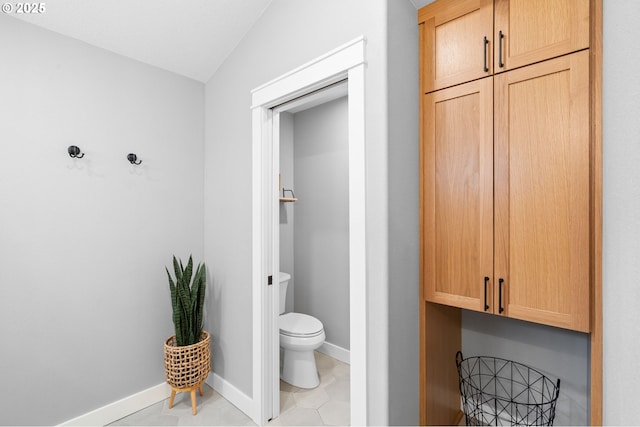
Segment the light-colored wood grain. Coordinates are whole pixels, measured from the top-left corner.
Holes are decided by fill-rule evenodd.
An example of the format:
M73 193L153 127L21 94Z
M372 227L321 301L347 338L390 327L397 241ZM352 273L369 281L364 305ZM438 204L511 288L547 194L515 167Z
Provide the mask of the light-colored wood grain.
M420 254L419 259L420 269L419 302L420 306L419 313L419 395L419 419L420 425L426 425L426 404L427 400L426 391L427 382L426 369L426 316L424 286L424 260L425 246L424 201L424 187L425 183L424 176L423 154L424 148L423 139L424 141L424 109L423 105L424 101L423 79L424 57L424 24L419 22L419 115L419 206L420 242L419 246Z
M495 17L494 38L496 47L494 52L496 73L530 64L559 56L589 47L589 0L495 0ZM503 33L502 47L504 67L499 67L499 32Z
M425 361L426 376L425 385L425 412L421 414L421 425L454 425L459 414L461 405L457 371L455 363L455 353L461 349L461 314L459 309L429 302L421 302L424 311L425 345L422 349L422 357Z
M173 407L173 403L174 403L175 396L177 392L175 388L172 388L172 389L168 406L169 410L170 409Z
M419 316L420 320L420 332L419 345L420 347L419 356L419 421L420 425L427 425L427 386L428 382L427 375L427 348L426 344L427 340L426 317L426 312L425 305L427 304L424 300L422 286L421 286L419 303L420 305Z
M496 76L495 132L495 189L496 223L495 276L505 280L503 302L506 316L587 332L590 328L589 317L589 62L589 51L582 51Z
M490 77L425 95L423 124L424 130L422 157L424 208L423 216L426 241L423 254L425 296L427 300L473 310L484 311L484 276L492 277L493 263L493 142L492 114L493 104L493 83ZM493 289L490 281L488 287L488 300L490 305Z
M591 176L590 188L591 204L590 242L591 304L590 364L590 425L602 425L603 421L603 324L602 301L602 142L602 5L602 0L593 0L589 3L591 7L590 16L590 106Z
M195 389L192 389L190 392L191 401L192 407L192 414L195 415L196 415L197 411L196 404L196 398Z
M588 231L590 299L588 318L590 334L590 425L602 425L602 162L602 0L495 0L495 33L490 37L495 63L495 72L521 67L589 47L589 152L589 220ZM421 201L421 251L420 324L421 355L420 370L420 421L422 425L456 423L444 416L436 420L427 414L434 410L433 379L429 374L438 367L439 363L427 363L427 357L434 357L427 348L427 343L433 342L434 328L451 328L451 318L439 318L427 307L439 307L435 304L424 303L427 266L425 262L426 248L435 252L435 243L429 236L433 229L426 231L430 226L425 220L425 212L435 206L435 202ZM437 88L461 83L478 77L456 76L438 86L423 81L433 77L436 73L434 50L430 45L436 42L436 28L479 9L479 1L438 0L419 11L421 52L420 93L430 92ZM550 317L556 324L566 324L566 315L539 309L531 320L546 323ZM509 246L509 228L497 227L495 237L495 246ZM498 33L501 29L505 35L503 49L505 68L498 68ZM421 97L420 103L421 117L420 146L424 147L423 137L427 131L424 127L426 107ZM509 188L509 180L499 180L500 160L496 158L496 193L503 187ZM496 251L496 266L501 263L506 270L509 266L508 251ZM422 199L427 193L428 179L421 164L420 182ZM508 211L503 213L507 219L500 219L501 211L496 209L496 223L508 221ZM509 306L508 313L517 314L519 307ZM496 99L501 98L501 90L496 83ZM508 277L505 287L507 299L510 285ZM524 317L531 316L531 310L525 308ZM497 302L497 283L498 275L496 271L495 280ZM472 21L467 17L457 22ZM457 334L455 325L450 333ZM498 136L496 143L496 151L500 143ZM576 165L570 161L569 170ZM454 72L440 70L440 74ZM426 153L421 153L421 163ZM428 18L434 21L426 25ZM514 24L518 28L512 33ZM449 30L445 28L441 35Z
M424 70L420 69L420 76L420 157L420 284L419 294L420 308L420 351L419 382L420 386L419 417L420 425L445 425L452 424L456 414L460 412L460 400L455 359L455 352L461 349L461 315L458 309L432 304L425 301L425 269L424 256L427 244L433 244L433 239L427 238L427 223L425 219L426 205L425 194L427 182L425 176L426 147L424 143L426 127L423 82ZM425 24L420 24L419 39L422 54L425 41L423 28ZM421 55L420 68L426 66Z
M425 92L424 86L425 60L425 38L424 34L425 30L425 27L424 23L419 23L418 27L419 41L419 86L420 108L422 108L422 103L423 95ZM420 109L420 113L422 114L422 109Z
M196 385L191 387L181 388L172 387L168 408L172 409L176 393L185 392L190 393L191 404L192 408L192 415L197 415L196 396L196 391L197 389L201 397L203 395L202 388L202 384Z
M424 77L423 88L424 92L428 92L451 86L487 76L492 73L493 0L439 0L424 7L419 10L418 21L424 25ZM486 49L486 57L488 72L484 70L485 52L484 37L488 39L489 43Z

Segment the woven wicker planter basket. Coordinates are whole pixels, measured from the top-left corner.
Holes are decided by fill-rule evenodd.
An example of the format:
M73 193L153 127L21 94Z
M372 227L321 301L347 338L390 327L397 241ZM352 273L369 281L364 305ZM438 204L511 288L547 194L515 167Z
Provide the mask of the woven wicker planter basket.
M173 387L179 389L187 388L197 386L203 383L207 377L210 371L210 337L207 331L203 331L201 340L195 344L187 346L176 346L175 335L166 340L164 346L164 352L165 374L167 383Z

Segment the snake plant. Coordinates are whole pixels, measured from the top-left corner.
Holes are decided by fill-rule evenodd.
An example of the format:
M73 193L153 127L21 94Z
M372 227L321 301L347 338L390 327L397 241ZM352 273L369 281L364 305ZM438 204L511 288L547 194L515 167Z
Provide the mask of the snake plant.
M170 287L176 342L177 346L185 346L194 344L200 341L203 325L203 310L206 286L206 276L204 263L198 265L192 282L193 264L191 255L185 269L181 260L179 262L174 255L173 260L174 273L175 271L175 283L166 267Z

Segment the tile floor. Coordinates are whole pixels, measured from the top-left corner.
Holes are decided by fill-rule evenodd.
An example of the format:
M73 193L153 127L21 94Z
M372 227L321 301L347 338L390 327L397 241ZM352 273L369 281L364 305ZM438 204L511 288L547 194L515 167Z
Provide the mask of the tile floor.
M298 426L309 425L316 426L333 425L346 426L350 425L350 366L346 364L321 353L315 352L316 362L320 378L320 384L317 388L309 390L298 388L281 381L280 386L280 416L267 424L270 426Z
M173 407L168 409L168 398L108 425L113 426L255 426L252 420L210 387L206 383L203 387L203 396L197 395L197 415L192 415L190 393L180 393L176 395Z
M316 361L321 383L316 389L307 390L298 388L281 381L280 386L280 416L270 422L268 426L315 425L349 425L350 417L350 366L323 354L315 352ZM255 426L252 420L211 388L205 384L203 388L203 396L197 396L197 415L192 415L189 393L181 393L176 396L173 408L168 409L168 398L108 425L116 426Z

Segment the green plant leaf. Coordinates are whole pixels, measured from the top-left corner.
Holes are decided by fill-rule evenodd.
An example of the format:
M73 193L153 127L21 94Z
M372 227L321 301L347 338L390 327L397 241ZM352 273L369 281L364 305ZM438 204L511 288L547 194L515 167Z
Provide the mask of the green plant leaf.
M177 288L178 292L178 296L180 304L180 310L182 313L182 323L185 327L187 332L185 338L188 339L188 332L191 328L191 322L192 320L190 314L191 310L190 305L190 298L189 283L184 281L184 276L182 276Z
M203 327L203 309L205 300L206 286L206 271L204 263L199 266L194 282L197 290L197 300L195 310L195 317L196 337L200 337Z
M166 269L171 293L171 299L176 340L176 344L180 346L195 344L200 340L203 326L203 310L206 288L206 272L204 263L198 265L193 276L193 259L190 255L186 268L183 266L182 261L173 256L173 266L176 277L174 281L167 267Z
M190 256L186 267L183 273L185 281L190 292L191 292L190 288L189 284L190 285L192 277L193 263L192 257Z
M177 331L179 328L179 323L180 317L178 311L176 310L177 306L177 296L176 287L167 268L165 267L167 274L169 283L172 309L174 327Z
M179 282L181 277L182 277L182 273L183 269L182 270L180 265L179 265L177 260L175 256L173 256L173 261L174 271L176 278L176 283L178 283Z

